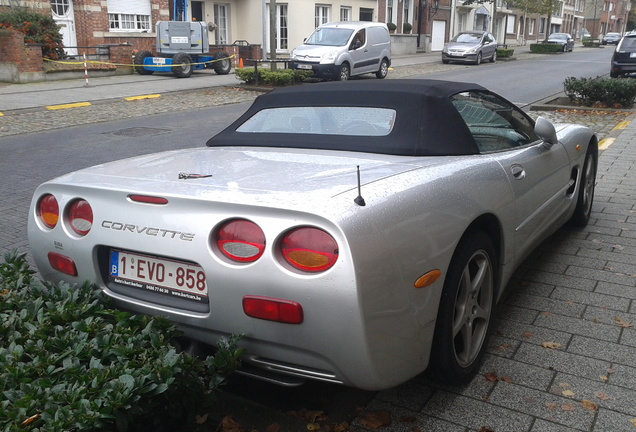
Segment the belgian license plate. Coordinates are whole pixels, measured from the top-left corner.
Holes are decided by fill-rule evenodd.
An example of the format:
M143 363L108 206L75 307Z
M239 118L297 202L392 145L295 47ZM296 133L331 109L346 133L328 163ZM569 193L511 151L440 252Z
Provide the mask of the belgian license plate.
M152 63L155 64L165 65L166 64L166 60L165 58L157 57L153 57L152 59Z
M189 38L187 37L171 37L171 42L174 43L189 43Z
M298 64L297 67L297 69L304 69L308 70L312 69L312 65L308 64Z
M630 52L630 58L632 58L636 57L636 52L632 52L631 54Z
M205 273L202 268L196 264L112 249L110 253L110 264L109 277L111 281L124 285L157 293L195 301L203 301L207 299L208 289Z

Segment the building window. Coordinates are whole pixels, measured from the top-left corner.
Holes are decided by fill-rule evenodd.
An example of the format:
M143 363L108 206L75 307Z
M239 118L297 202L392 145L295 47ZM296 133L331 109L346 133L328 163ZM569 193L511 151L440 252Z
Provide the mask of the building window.
M530 19L529 21L528 30L528 34L530 35L534 35L535 33L535 28L536 22L534 19Z
M150 0L107 0L108 15L109 23L109 30L113 32L147 32L151 30L150 11L151 13Z
M216 28L214 33L215 37L215 44L220 45L227 44L229 39L228 16L228 5L222 4L214 4L214 13Z
M133 32L150 31L150 16L146 15L124 14L117 14L109 13L109 30L113 31Z
M340 10L340 21L351 21L352 19L352 11L351 7L341 7Z
M331 7L326 5L316 5L315 10L315 27L317 27L321 25L321 24L328 23L330 20L330 11Z
M508 34L514 34L517 32L515 31L516 25L516 16L514 15L508 15L507 19L506 32Z
M69 12L70 7L69 0L51 0L51 8L52 12L54 15L62 17L62 16L66 16Z
M276 4L276 51L279 52L279 51L286 52L289 50L288 37L288 4ZM270 44L269 31L269 7L268 10L267 37L268 48Z
M387 5L387 22L394 22L393 17L393 0L388 0Z

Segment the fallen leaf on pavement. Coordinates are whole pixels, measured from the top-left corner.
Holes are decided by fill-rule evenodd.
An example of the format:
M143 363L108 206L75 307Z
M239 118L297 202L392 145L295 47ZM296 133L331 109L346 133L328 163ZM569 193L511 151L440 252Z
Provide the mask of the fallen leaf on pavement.
M495 371L492 371L485 374L486 379L491 382L496 382L498 379L497 375Z
M280 426L278 423L274 423L269 425L268 425L265 430L265 432L280 432Z
M243 429L239 423L234 420L231 414L223 418L220 423L218 429L223 432L243 432Z
M493 429L489 427L484 426L480 428L478 432L494 432L494 430Z
M572 397L576 394L573 391L569 390L566 390L562 391L563 396Z
M575 411L576 407L574 405L570 404L562 404L561 407L562 410L565 411Z
M598 399L603 400L609 400L610 398L611 397L607 394L602 392L596 392L595 395Z
M529 339L535 336L534 335L532 332L527 331L522 333L522 337L527 338L525 339Z
M195 415L195 420L196 424L202 424L206 422L208 418L209 414L205 414L201 416L199 415Z
M557 409L558 408L558 404L553 402L549 402L545 403L546 408L553 411Z
M589 400L584 400L580 403L583 407L584 408L591 411L597 411L599 407L593 402Z
M557 349L561 347L561 344L554 342L543 342L542 341L541 346L548 349Z
M632 419L630 421L635 428L636 426L636 418Z
M368 427L373 429L377 429L381 427L389 426L391 423L391 413L387 411L372 411L370 412L365 412L360 420L360 422L363 426Z
M598 377L603 381L607 381L610 379L606 376L602 375Z
M320 429L321 428L320 424L316 423L308 423L306 427L308 431L316 431Z
M616 323L620 326L625 328L629 328L633 327L633 324L631 322L627 322L621 319L620 317L616 316L615 319Z

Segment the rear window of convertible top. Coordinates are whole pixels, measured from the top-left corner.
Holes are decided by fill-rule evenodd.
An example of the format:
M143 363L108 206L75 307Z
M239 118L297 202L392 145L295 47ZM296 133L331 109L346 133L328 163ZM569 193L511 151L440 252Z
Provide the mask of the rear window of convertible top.
M285 107L265 109L258 112L235 130L240 133L266 133L299 134L348 135L383 136L388 135L394 127L396 114L395 110L387 108L365 107Z

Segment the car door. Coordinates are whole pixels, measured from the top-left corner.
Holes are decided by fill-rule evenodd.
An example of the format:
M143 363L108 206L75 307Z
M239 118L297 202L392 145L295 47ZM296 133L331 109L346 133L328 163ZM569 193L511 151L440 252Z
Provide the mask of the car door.
M534 122L524 113L505 99L486 91L473 91L453 95L453 102L468 126L481 153L492 156L500 165L507 177L515 199L515 212L514 231L516 258L521 259L551 232L556 222L560 223L569 206L573 191L570 173L570 162L565 147L559 143L552 146L545 146L542 140L534 133Z
M369 51L369 43L366 32L366 29L361 29L355 34L349 47L349 54L352 60L351 70L351 74L354 75L370 72L377 70L377 65L378 59L373 57Z

